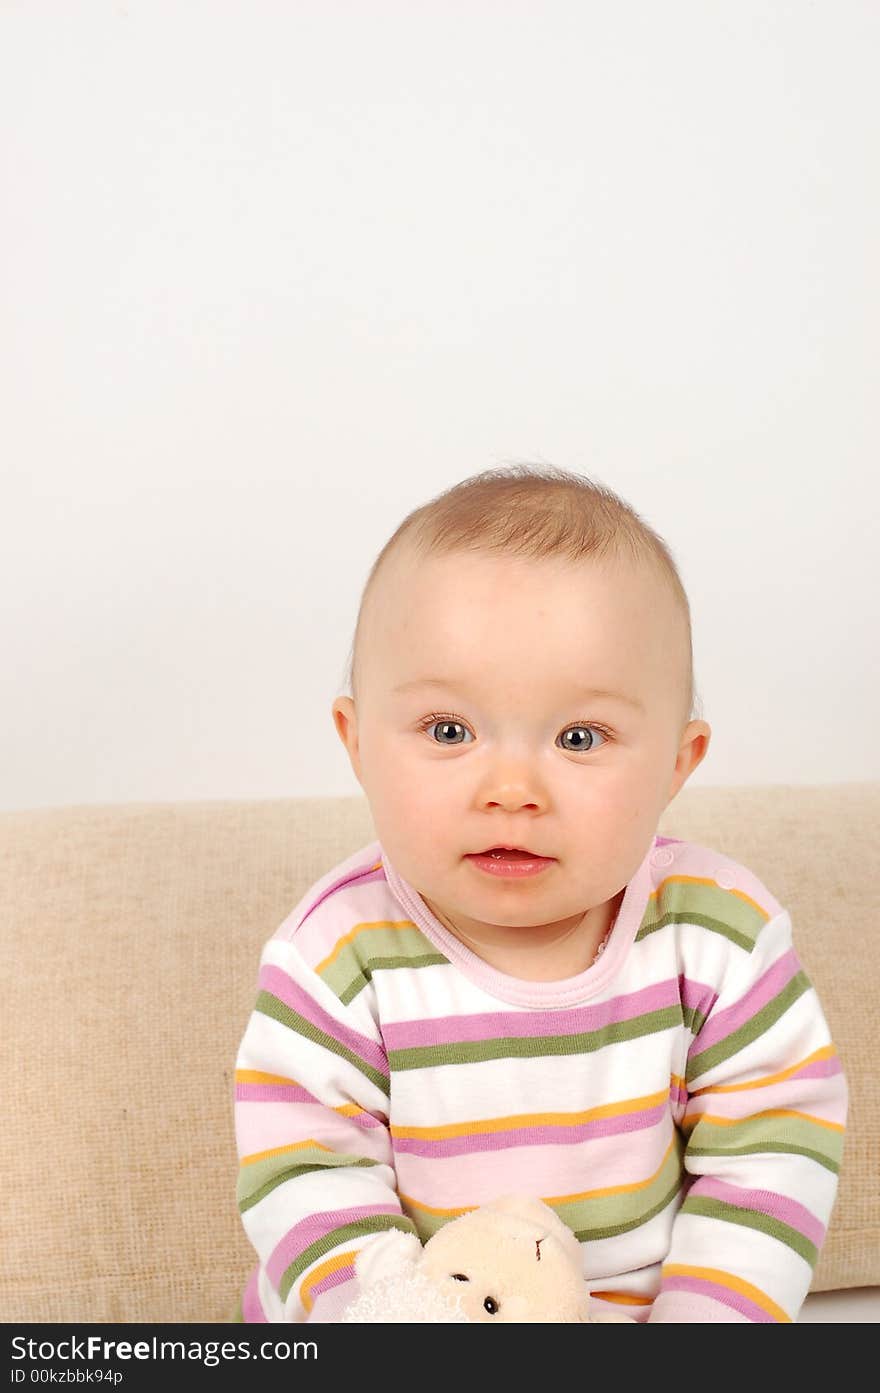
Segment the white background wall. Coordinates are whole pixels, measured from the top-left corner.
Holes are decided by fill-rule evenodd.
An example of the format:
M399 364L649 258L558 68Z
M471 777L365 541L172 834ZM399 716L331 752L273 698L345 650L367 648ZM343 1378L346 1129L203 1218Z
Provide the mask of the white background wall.
M360 794L328 712L341 685L362 585L377 550L411 509L462 477L520 458L551 462L601 480L629 500L672 546L692 601L697 681L714 742L693 783L821 783L878 778L878 326L880 322L880 7L872 0L616 0L278 0L6 0L0 6L0 472L0 808L143 800Z

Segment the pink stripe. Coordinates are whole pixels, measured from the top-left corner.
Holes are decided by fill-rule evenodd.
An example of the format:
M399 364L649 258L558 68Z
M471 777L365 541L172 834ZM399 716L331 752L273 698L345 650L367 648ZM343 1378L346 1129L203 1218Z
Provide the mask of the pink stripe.
M312 1107L316 1106L322 1109L329 1108L327 1104L304 1088L278 1085L238 1084L234 1095L237 1103L279 1104L283 1105L282 1111L290 1106L304 1104ZM365 1112L359 1112L352 1115L344 1115L344 1120L362 1128L372 1128L385 1126L384 1122ZM296 1116L287 1111L286 1116ZM310 1125L305 1119L303 1125ZM303 1114L304 1119L308 1118L308 1114Z
M261 1304L258 1291L258 1284L259 1268L255 1268L252 1272L245 1289L242 1301L242 1312L244 1323L269 1323Z
M357 1291L357 1287L347 1283L321 1293L314 1302L312 1309L307 1318L309 1323L328 1323L337 1324L341 1322L348 1307Z
M344 1153L354 1151L359 1155L388 1164L391 1159L391 1150L386 1128L371 1118L372 1128L367 1132L357 1125L357 1119L303 1105L274 1104L239 1108L235 1120L237 1143L242 1157L280 1148L310 1138L332 1150ZM287 1164L295 1164L295 1153L287 1152ZM277 1162L284 1165L285 1159L278 1157Z
M739 1208L755 1210L777 1219L801 1233L818 1248L822 1243L825 1235L825 1226L803 1205L777 1192L740 1188L718 1179L703 1176L696 1179L689 1189L688 1198L697 1195L730 1203Z
M681 1085L670 1082L670 1100L674 1105L679 1106L685 1105L688 1101L689 1095L686 1088Z
M836 1085L829 1085L825 1079L798 1078L794 1076L773 1083L727 1093L711 1090L692 1097L687 1114L695 1123L705 1112L731 1120L748 1119L758 1113L777 1108L795 1108L824 1121L843 1122L846 1114L846 1100Z
M297 1224L286 1233L273 1251L266 1266L268 1275L275 1286L279 1287L285 1271L311 1244L345 1226L376 1215L402 1215L400 1205L388 1204L361 1207L311 1214Z
M830 1058L817 1061L799 1070L790 1077L793 1079L822 1078L832 1077L842 1072L842 1067L839 1057L835 1055Z
M235 1100L242 1102L284 1102L289 1103L317 1101L308 1091L300 1087L288 1085L272 1084L238 1083L235 1088Z
M767 1311L738 1293L724 1286L705 1279L686 1276L670 1276L663 1279L661 1292L672 1291L683 1291L710 1297L714 1300L735 1310L753 1323L777 1323Z
M691 1057L701 1053L722 1041L742 1027L781 992L801 968L795 949L790 949L762 976L740 1001L720 1012L705 1025L694 1040L689 1051Z
M521 1127L503 1131L483 1131L455 1137L434 1139L392 1138L395 1154L404 1152L421 1156L438 1158L479 1152L500 1150L512 1146L572 1145L595 1138L633 1132L653 1127L668 1117L668 1101L653 1108L577 1124L558 1124Z
M313 1299L317 1299L322 1293L339 1286L346 1282L353 1282L355 1277L354 1261L332 1272L310 1288Z
M669 1290L656 1297L650 1312L650 1320L655 1323L687 1323L692 1324L749 1323L745 1315L717 1302L710 1296L693 1292L683 1294Z
M259 972L258 987L268 992L347 1048L387 1077L388 1067L386 1056L377 1044L361 1034L342 1024L318 1006L286 972L272 964L265 964Z
M389 1024L382 1029L387 1050L395 1050L506 1038L538 1038L552 1036L569 1036L586 1033L679 1003L679 983L674 977L640 991L621 995L598 1005L576 1009L533 1012L493 1012L451 1016Z
M376 859L375 856L368 865L362 866L349 871L327 887L306 910L299 922L300 928L310 914L328 898L355 882L366 884L385 879L384 868L380 866L376 870L371 869Z
M671 1116L662 1126L643 1132L594 1139L583 1146L562 1147L535 1146L488 1151L440 1160L402 1153L396 1157L397 1190L427 1208L451 1209L485 1203L505 1193L534 1193L537 1178L544 1177L543 1185L552 1184L550 1189L543 1189L539 1197L573 1195L609 1184L624 1185L647 1181L661 1166L665 1152L675 1132Z
M682 1005L689 1009L699 1011L703 1016L708 1016L718 998L718 994L709 986L680 975L679 980L679 994Z

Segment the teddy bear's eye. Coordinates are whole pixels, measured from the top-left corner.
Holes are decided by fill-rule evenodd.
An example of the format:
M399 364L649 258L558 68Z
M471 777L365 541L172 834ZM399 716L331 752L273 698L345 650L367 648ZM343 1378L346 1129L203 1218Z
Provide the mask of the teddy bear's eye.
M494 1315L499 1309L498 1303L490 1296L485 1299L483 1304L485 1309L490 1315Z
M469 1281L469 1278L464 1274L460 1273L451 1274L453 1280L465 1282Z

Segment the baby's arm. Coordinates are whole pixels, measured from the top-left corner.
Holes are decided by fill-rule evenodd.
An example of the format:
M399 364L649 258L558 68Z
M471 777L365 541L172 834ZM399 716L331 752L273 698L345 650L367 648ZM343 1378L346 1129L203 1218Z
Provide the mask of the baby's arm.
M835 1198L847 1105L847 1087L822 1009L792 947L790 917L784 909L766 923L746 960L738 963L702 1022L688 1052L686 1108L681 1126L687 1141L683 1164L692 1178L675 1224L650 1322L795 1321L807 1292Z
M294 941L276 936L266 944L261 958L258 996L237 1057L235 1118L239 1161L238 1199L242 1222L260 1260L259 1296L269 1321L336 1321L357 1290L352 1263L363 1243L395 1229L415 1233L396 1196L392 1149L387 1124L389 1072L381 1036L367 1004L368 989L347 1006L304 961Z

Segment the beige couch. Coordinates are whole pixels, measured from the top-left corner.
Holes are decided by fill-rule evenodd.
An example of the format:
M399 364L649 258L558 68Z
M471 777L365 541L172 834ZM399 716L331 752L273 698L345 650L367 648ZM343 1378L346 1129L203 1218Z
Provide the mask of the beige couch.
M252 1257L236 1211L232 1079L236 1050L255 996L258 958L263 943L318 876L376 836L365 800L348 798L83 806L0 814L0 910L3 995L2 1251L0 1317L5 1322L223 1321L232 1314ZM851 1112L838 1200L812 1286L816 1292L880 1284L880 1091L874 1053L880 1002L880 783L831 787L685 788L666 812L660 831L717 847L752 869L792 912L796 945L824 1005L851 1086Z

